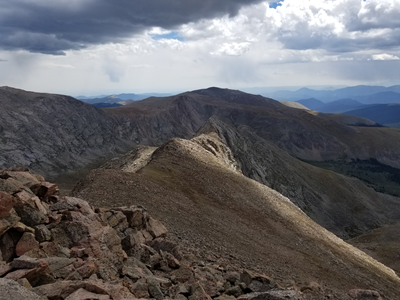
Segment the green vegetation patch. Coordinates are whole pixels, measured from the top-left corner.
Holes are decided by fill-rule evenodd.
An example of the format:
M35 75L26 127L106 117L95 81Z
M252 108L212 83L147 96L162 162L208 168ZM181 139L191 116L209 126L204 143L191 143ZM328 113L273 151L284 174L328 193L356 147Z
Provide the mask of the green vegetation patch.
M315 166L348 176L357 178L363 181L365 184L379 192L388 194L400 197L400 169L394 168L378 162L376 159L364 160L355 159L350 161L325 161L321 162L313 161L305 161L305 162Z

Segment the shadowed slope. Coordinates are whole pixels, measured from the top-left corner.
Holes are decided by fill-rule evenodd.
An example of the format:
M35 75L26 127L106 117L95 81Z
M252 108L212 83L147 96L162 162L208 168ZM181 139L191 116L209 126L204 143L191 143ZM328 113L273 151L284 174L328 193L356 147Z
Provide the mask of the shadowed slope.
M348 241L353 245L364 251L376 259L393 269L400 275L400 223L396 223L391 225L382 227Z
M119 204L142 204L155 216L167 224L170 230L189 247L197 247L203 257L211 253L224 256L231 255L233 262L258 268L283 282L293 280L298 283L302 282L317 281L328 289L333 289L337 295L337 299L346 299L346 292L352 288L363 288L376 289L389 298L395 297L400 291L400 281L391 270L373 260L363 253L347 244L312 221L288 199L267 187L245 177L237 170L239 165L233 161L231 151L217 139L209 135L202 135L190 141L175 139L168 142L154 152L149 163L137 173L129 173L116 170L95 170L75 189L74 194L84 197L96 205L109 206Z
M384 224L388 224L400 218L400 198L378 193L357 179L348 177L307 164L287 154L272 143L261 138L247 126L234 127L223 122L213 116L200 132L219 136L232 151L236 160L240 163L241 169L244 175L270 187L286 196L317 223L340 236L346 238L358 235L379 227Z
M83 166L103 156L114 154L120 148L126 149L132 143L119 139L115 131L115 121L108 115L101 110L68 96L28 92L7 87L0 87L0 102L1 106L0 115L0 167L25 166L43 174L53 175Z

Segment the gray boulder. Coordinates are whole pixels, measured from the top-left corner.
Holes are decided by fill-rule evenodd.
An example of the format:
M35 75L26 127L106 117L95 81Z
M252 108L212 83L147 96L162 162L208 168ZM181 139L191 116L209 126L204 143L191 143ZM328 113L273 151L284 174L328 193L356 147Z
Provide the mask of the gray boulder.
M40 296L22 286L16 282L16 281L4 278L0 278L0 300L19 300L23 299L36 300L44 300L48 298L42 297Z

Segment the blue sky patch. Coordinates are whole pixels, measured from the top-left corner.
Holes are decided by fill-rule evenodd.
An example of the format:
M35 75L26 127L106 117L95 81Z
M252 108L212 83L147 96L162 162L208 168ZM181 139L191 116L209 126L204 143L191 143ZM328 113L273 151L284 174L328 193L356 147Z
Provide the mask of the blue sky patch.
M178 32L173 31L167 34L157 34L151 35L152 39L156 40L165 39L173 39L181 41L184 41L184 38L181 36L180 36Z
M273 2L272 1L269 5L270 8L274 8L275 10L278 6L282 6L282 4L283 0L279 1Z

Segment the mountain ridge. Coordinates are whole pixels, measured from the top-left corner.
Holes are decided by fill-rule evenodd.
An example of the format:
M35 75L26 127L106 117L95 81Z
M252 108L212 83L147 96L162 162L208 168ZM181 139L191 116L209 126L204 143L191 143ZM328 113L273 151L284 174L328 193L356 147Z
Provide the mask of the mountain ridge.
M312 166L299 160L309 159L316 161L351 161L373 159L400 168L400 130L381 127L348 126L325 114L288 107L272 99L237 91L213 87L162 98L152 97L121 107L100 110L68 96L34 93L8 88L0 88L0 102L4 103L0 125L3 132L14 138L14 144L4 143L0 151L14 155L6 149L31 149L42 156L31 160L53 164L47 171L66 166L77 168L95 157L115 154L117 149L126 150L136 145L147 144L109 162L100 169L94 170L78 184L73 192L75 196L82 196L98 206L139 204L145 207L170 227L175 239L194 245L204 259L215 252L222 256L228 253L240 264L260 268L280 280L309 281L320 278L324 286L344 295L351 289L358 288L380 290L388 298L394 298L399 289L400 279L389 269L347 244L320 226L330 229L340 236L346 238L368 233L399 218L400 210L400 199L377 193L358 180ZM63 147L48 147L54 140ZM15 162L22 161L18 156L10 156ZM40 138L34 141L27 137L36 135Z
M278 279L288 276L296 281L301 278L306 281L317 279L327 287L337 291L350 288L376 288L372 274L364 276L359 264L366 257L357 250L350 248L339 239L314 223L287 198L263 185L240 174L233 165L220 158L230 156L216 135L201 135L191 140L174 139L165 143L153 153L148 163L136 173L124 172L114 169L95 170L77 186L73 193L76 196L84 197L94 204L107 205L112 197L114 204L135 202L145 206L150 212L167 225L178 239L185 240L216 252L229 253L233 260L252 266L258 265L264 271ZM372 267L376 273L382 274L379 268ZM323 258L325 267L318 270ZM354 277L350 275L354 271L358 274ZM388 270L389 277L395 274ZM174 215L168 214L170 210L174 211ZM202 255L208 255L206 249ZM99 192L100 185L104 191ZM315 251L321 251L317 256Z
M59 142L71 153L81 153L82 157L109 157L119 149L124 152L134 145L143 144L158 146L172 137L191 138L214 114L223 120L230 120L236 125L246 125L251 127L264 139L272 141L280 148L299 158L307 160L367 159L373 158L383 163L400 168L400 144L397 131L381 128L350 127L330 119L315 116L306 111L288 107L272 99L231 90L214 88L183 93L178 95L160 98L152 97L120 107L99 110L89 107L84 103L65 96L25 92L9 89L2 99L3 107L0 125L10 135L9 128L17 126L15 120L9 117L13 113L18 114L22 126L29 129L31 133L40 136L42 132L52 127L56 128L62 124L70 124L70 130L80 137L76 143ZM31 139L26 128L15 137L13 149L30 149L25 151L29 153L36 147L41 156L23 157L8 151L8 163L28 165L36 171L56 173L57 168L51 166L49 158L56 157L60 170L70 170L74 167L83 166L89 160L81 160L61 153L62 148L46 148ZM28 100L37 97L44 97L41 101L47 101L48 105L39 105L33 110L35 103ZM61 139L52 128L47 139ZM100 147L102 140L116 147L107 149ZM86 136L95 140L94 144L88 144L82 139ZM55 105L55 99L75 104ZM10 104L15 97L23 97L19 100L20 105ZM96 130L97 122L106 126L104 130ZM26 110L30 111L29 120L22 117ZM66 112L79 122L72 124ZM56 125L52 124L53 120L60 119ZM50 112L51 118L43 117ZM0 166L6 167L6 160ZM63 141L72 137L64 136ZM85 112L85 116L75 117ZM36 122L39 126L33 126L32 122Z

